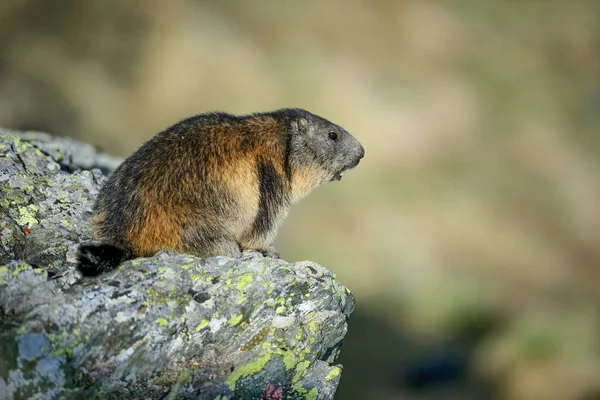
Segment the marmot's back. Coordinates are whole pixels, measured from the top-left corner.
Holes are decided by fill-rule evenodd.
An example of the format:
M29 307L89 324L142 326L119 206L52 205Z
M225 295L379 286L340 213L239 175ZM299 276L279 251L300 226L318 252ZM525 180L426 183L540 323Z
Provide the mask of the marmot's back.
M324 181L340 179L344 171L355 166L364 154L362 146L342 128L322 118L300 109L284 109L273 112L240 116L218 113L201 115L184 120L153 137L118 167L101 190L93 211L93 232L99 241L122 249L123 257L149 256L160 250L182 251L204 257L216 255L237 256L244 250L254 250L269 254L276 254L272 248L277 229L291 205ZM93 246L88 246L80 252L81 265L86 263L85 252L93 252Z

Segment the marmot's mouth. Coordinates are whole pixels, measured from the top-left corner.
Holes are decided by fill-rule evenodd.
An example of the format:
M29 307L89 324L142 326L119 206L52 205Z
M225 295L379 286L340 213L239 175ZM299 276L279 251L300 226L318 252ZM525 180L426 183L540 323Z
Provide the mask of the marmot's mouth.
M339 181L341 180L344 173L346 171L355 167L359 164L360 160L360 158L359 157L356 161L349 165L341 169L338 173L334 174L330 181Z

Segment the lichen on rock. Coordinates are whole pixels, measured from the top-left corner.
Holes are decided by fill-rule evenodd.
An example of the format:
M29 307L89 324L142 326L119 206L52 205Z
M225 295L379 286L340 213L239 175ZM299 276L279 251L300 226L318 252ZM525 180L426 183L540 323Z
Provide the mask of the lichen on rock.
M77 244L91 238L88 221L93 200L111 167L110 157L69 139L54 139L45 135L11 133L0 135L0 291L0 353L6 356L0 363L0 398L128 398L226 399L282 398L332 399L339 381L341 368L334 365L347 329L347 320L354 307L354 298L329 270L313 262L289 263L252 254L239 258L214 257L203 260L189 255L163 252L151 257L127 261L116 270L96 278L82 278L71 265ZM82 164L70 153L79 151L78 146L84 146L92 158Z

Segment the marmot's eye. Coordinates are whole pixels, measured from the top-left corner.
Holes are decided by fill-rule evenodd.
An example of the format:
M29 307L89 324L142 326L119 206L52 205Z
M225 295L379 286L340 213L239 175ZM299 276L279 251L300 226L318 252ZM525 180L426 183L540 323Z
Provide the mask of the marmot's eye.
M330 131L328 135L331 140L337 140L338 137L336 132L332 131Z

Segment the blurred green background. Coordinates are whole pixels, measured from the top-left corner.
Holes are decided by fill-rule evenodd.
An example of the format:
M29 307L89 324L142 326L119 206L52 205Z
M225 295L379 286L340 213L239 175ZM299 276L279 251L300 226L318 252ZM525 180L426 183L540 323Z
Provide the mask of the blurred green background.
M62 0L3 0L0 4L0 125L10 128L42 130L87 141L111 153L126 156L154 134L186 116L214 110L243 113L299 106L341 124L364 144L367 157L339 183L325 185L293 209L277 240L279 251L286 260L312 259L330 268L355 295L357 303L340 361L345 366L337 399L600 399L600 0L442 1L345 0L333 1Z

